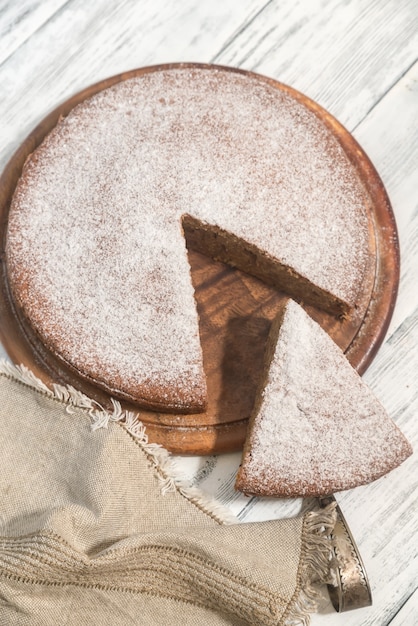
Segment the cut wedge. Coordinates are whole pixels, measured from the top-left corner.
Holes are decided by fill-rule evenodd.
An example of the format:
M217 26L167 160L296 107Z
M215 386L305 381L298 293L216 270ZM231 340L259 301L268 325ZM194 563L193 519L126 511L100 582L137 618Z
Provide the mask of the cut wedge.
M289 300L272 327L262 383L250 422L241 465L235 487L249 495L289 497L325 495L371 482L385 474L403 462L412 452L411 446L374 394L349 363L344 354L329 336L296 302Z

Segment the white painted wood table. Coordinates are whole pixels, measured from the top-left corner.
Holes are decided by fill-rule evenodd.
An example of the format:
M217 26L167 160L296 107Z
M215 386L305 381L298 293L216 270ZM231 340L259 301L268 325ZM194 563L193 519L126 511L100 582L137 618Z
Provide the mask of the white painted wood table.
M401 280L396 308L385 342L364 377L417 450L418 446L418 13L417 0L213 0L209 2L160 0L0 0L0 170L33 127L55 106L85 86L123 71L152 64L179 61L211 62L253 70L292 85L325 107L351 131L374 163L389 193L398 225L401 248ZM357 626L418 625L418 457L416 453L399 468L373 484L337 495L360 550L373 588L373 606L339 615L326 603L312 620L312 624ZM230 505L244 521L296 513L301 503L247 500L232 491L231 483L240 458L233 454L219 458L179 459L178 464L199 484Z

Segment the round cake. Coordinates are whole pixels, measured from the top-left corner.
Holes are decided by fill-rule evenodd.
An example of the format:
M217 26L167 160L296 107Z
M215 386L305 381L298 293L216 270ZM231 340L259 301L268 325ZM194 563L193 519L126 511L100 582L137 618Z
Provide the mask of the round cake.
M329 125L290 93L265 77L218 67L181 65L153 68L102 91L73 108L27 160L13 197L8 220L6 250L7 277L18 317L52 353L83 378L121 398L128 399L143 407L165 411L197 412L205 409L206 393L198 320L187 254L188 246L248 272L303 302L343 317L356 307L369 258L369 194Z

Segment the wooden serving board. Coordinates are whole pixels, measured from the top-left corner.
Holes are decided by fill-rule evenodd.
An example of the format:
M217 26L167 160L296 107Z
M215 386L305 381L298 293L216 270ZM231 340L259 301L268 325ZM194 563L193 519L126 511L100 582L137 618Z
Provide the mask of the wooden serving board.
M245 438L247 421L252 408L262 368L264 351L271 323L286 296L254 278L191 250L189 257L200 320L200 331L208 389L208 410L204 413L188 415L146 411L127 405L138 412L147 429L150 440L160 443L176 454L211 454L241 449ZM316 103L286 85L271 81L274 86L289 93L317 115L328 126L339 141L359 174L370 195L370 244L366 276L358 307L348 319L339 320L318 310L306 309L327 331L346 353L353 366L362 374L374 357L385 335L395 303L399 279L399 248L396 225L389 201L381 180L369 159L348 131ZM48 385L54 382L72 384L105 406L110 406L110 396L82 379L46 350L21 324L15 312L8 285L4 258L5 240L10 202L27 156L39 145L61 116L67 114L78 103L115 83L141 74L145 68L111 78L86 89L57 108L31 133L10 161L0 180L1 257L0 274L0 334L3 345L14 362L26 365Z

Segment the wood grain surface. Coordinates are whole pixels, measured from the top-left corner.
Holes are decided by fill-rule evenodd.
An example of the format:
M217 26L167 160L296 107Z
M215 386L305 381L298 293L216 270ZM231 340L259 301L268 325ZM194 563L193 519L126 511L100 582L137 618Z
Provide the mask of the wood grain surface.
M254 70L293 86L330 111L355 136L370 157L386 187L396 217L401 251L401 272L397 302L386 338L364 377L416 450L418 446L418 289L418 123L418 6L415 0L285 0L213 0L209 3L187 0L180 3L167 0L121 0L116 3L99 0L87 3L81 0L0 0L0 170L4 166L27 135L56 105L92 83L121 72L151 64L179 61L214 62ZM418 462L416 453L399 468L375 483L336 496L361 552L372 585L373 606L339 616L326 603L312 619L312 626L415 626L418 622ZM176 458L179 469L190 472L191 481L230 506L244 523L292 515L313 503L303 502L245 499L232 488L240 456L236 453L212 457Z

